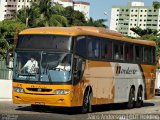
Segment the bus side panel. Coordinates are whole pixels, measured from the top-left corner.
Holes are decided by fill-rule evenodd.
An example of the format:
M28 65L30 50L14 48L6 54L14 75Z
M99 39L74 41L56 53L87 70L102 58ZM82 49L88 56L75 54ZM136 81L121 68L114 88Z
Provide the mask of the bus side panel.
M155 86L156 72L156 66L154 65L141 65L142 70L143 70L145 82L145 88L146 92L145 95L145 99L152 99L154 96L155 90L154 92Z
M115 87L115 98L114 103L128 102L129 94L131 88L132 86L135 90L135 98L137 98L137 92L140 85L141 85L143 89L144 88L144 84L145 84L143 77L143 75L141 69L138 64L121 63L112 62L112 69L114 73ZM141 98L144 99L144 98L145 97Z
M84 96L84 91L86 87L86 85L84 84L88 83L87 79L83 77L82 79L77 85L73 86L73 90L72 103L71 102L72 106L82 106L83 102L83 96L84 98L83 94Z
M88 61L86 65L86 68L84 74L84 78L88 81L90 82L88 83L92 88L93 94L92 103L93 105L98 104L102 104L113 103L114 101L114 83L113 74L111 66L112 65L108 62L102 62L92 61Z

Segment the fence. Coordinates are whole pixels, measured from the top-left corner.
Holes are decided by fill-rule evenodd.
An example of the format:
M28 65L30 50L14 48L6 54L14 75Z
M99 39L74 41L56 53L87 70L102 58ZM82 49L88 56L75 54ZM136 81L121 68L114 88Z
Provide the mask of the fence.
M8 79L6 80L11 79L12 79L12 71L8 69L7 68L5 62L5 60L4 59L0 59L0 79Z

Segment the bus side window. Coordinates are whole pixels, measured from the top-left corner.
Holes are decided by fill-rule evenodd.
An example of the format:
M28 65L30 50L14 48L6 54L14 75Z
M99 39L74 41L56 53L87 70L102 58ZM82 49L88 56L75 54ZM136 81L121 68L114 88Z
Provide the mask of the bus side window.
M78 37L77 38L76 42L76 46L75 50L76 48L76 53L81 56L86 57L86 53L87 49L86 45L87 45L86 37L84 36L80 36Z
M124 46L123 48L123 42L120 46L120 60L124 60L124 48L123 50Z
M144 47L144 62L147 63L151 63L151 48L149 47Z
M114 44L114 60L119 60L120 58L119 49L119 45L118 44Z
M125 61L132 62L133 60L133 45L125 45Z
M112 42L103 40L101 42L101 58L104 59L112 59Z
M124 49L123 44L124 43L117 43L115 44L114 45L114 60L118 60L123 61L124 59L124 52L122 51L124 51L123 47Z
M88 50L88 57L91 58L99 58L99 40L93 39L95 38L91 39L89 37L88 42L87 48Z
M135 60L138 61L142 61L143 57L142 47L137 45L135 47Z

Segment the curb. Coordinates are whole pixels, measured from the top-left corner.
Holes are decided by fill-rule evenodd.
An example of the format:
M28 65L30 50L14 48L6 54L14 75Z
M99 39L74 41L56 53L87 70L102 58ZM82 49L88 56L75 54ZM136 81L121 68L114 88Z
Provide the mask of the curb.
M4 99L0 99L0 102L3 102L12 101L12 99L6 98Z

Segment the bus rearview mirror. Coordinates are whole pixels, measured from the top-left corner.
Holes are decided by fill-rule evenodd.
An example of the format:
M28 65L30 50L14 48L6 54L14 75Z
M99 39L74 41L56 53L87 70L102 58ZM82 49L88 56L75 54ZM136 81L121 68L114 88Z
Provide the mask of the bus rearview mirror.
M8 69L13 69L13 63L12 59L13 55L13 52L9 51L7 51L6 58L6 65Z

